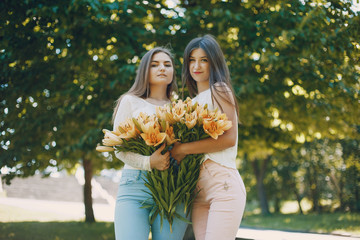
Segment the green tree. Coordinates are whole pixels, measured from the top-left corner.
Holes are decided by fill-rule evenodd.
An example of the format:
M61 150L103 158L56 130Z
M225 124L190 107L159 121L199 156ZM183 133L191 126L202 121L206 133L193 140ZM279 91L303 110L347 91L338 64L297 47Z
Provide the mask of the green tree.
M273 196L264 190L276 182L271 177L273 172L277 172L277 179L285 184L289 179L280 168L286 166L285 152L298 151L302 144L321 139L340 140L342 145L347 173L352 173L353 178L341 178L344 186L339 193L348 196L354 193L354 197L344 198L344 207L359 199L359 188L352 189L359 173L356 148L350 146L359 142L358 121L360 117L359 106L359 17L350 8L350 3L341 1L213 1L186 0L171 8L163 1L109 1L89 0L39 1L29 0L18 2L5 0L0 3L0 63L1 67L0 84L1 99L0 104L0 142L1 148L0 167L7 166L10 172L5 177L8 181L15 176L27 177L38 171L47 172L48 167L71 169L80 163L84 166L86 183L84 189L87 221L94 221L91 205L91 176L104 167L120 167L120 161L107 159L93 150L102 137L101 128L111 128L112 103L130 87L134 79L136 67L142 55L154 45L170 45L175 53L177 66L177 76L180 76L181 57L186 44L195 37L209 32L217 38L228 61L236 94L240 103L239 152L243 169L252 169L252 172L241 172L248 186L256 186L258 197L263 214L269 214L268 196L287 199L292 196ZM293 177L303 172L303 159L293 152ZM336 171L335 178L343 177L343 172ZM298 188L297 194L298 202L302 195ZM293 185L299 187L299 182L294 180Z
M164 5L155 1L139 4L134 1L126 1L109 3L105 1L89 0L69 1L25 1L19 2L7 1L1 2L1 63L2 69L0 94L6 98L1 101L1 144L2 150L0 167L7 166L10 172L4 176L8 183L14 176L25 177L35 174L38 170L46 172L49 166L71 170L81 162L85 171L84 197L86 221L91 222L95 221L92 208L91 181L93 174L106 167L121 167L120 161L105 160L94 148L102 137L101 128L111 128L112 109L114 101L131 86L135 73L136 66L149 47L168 41L167 23L161 21L167 18L160 13ZM163 37L159 39L149 26L151 22Z
M242 125L239 130L239 139L240 155L251 161L257 182L258 195L264 215L269 212L263 181L274 151L289 148L299 143L325 137L334 138L342 138L346 135L356 136L354 128L360 112L355 110L358 106L358 84L359 72L358 67L359 45L357 41L359 35L358 18L350 8L350 4L339 1L243 1L212 1L210 8L203 1L184 1L182 5L186 10L185 17L187 28L185 34L193 36L204 32L213 34L218 38L228 61L232 75L234 88L239 98Z

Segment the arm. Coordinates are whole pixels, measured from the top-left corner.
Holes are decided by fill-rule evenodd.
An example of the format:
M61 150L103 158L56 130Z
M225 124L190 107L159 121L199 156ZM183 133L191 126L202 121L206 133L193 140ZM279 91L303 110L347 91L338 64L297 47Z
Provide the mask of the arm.
M170 159L170 153L168 152L164 153L166 154L161 154L161 152L164 148L166 144L164 144L150 156L146 156L139 154L131 152L120 152L116 151L115 154L116 157L121 160L126 164L133 167L138 169L150 171L153 169L164 170L168 168L169 167Z
M182 160L186 155L191 154L199 154L204 153L215 152L223 150L233 146L236 144L237 137L237 119L236 112L232 98L231 89L225 89L227 90L219 93L214 91L214 96L222 107L223 111L232 122L232 127L222 135L216 140L212 138L208 138L201 140L193 142L183 144L179 143L175 144L171 151L171 156L175 158L178 162ZM213 102L218 106L216 101ZM226 101L229 100L230 102Z
M147 170L149 171L151 170L150 163L150 156L143 156L143 155L131 152L123 152L115 151L115 156L126 164L132 167L143 170Z
M137 153L129 152L123 152L115 151L115 156L126 164L132 167L143 170L147 170L149 171L154 168L160 170L164 170L168 168L170 155L168 152L163 155L161 153L163 147L161 147L150 156L145 156ZM132 100L133 100L131 96L125 95L122 99L115 117L113 128L114 132L119 123L127 119L132 117L131 112L132 112L131 105Z

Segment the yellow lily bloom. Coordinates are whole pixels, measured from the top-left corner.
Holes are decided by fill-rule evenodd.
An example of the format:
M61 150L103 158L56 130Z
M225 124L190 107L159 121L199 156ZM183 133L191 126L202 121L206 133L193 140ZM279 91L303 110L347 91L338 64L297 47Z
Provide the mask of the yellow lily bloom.
M167 134L165 133L161 133L158 128L149 128L149 131L145 133L145 132L140 134L141 136L144 140L147 145L152 146L157 146L163 142L166 138Z
M199 115L199 117L200 117L205 120L205 119L208 120L212 120L215 118L213 118L214 116L211 111L210 111L207 109L202 109Z
M191 98L187 97L187 98L184 102L184 103L186 106L186 111L187 113L191 113L193 110L193 106Z
M149 116L145 114L141 113L140 113L137 119L136 119L139 124L141 128L141 131L145 133L149 131L150 128L160 128L160 125L158 119L155 115Z
M170 108L170 105L164 105L166 106L158 107L156 109L156 114L159 119L162 119L170 123L170 124L174 124L176 122L172 116Z
M179 139L175 139L175 135L174 133L172 125L171 127L169 123L170 122L166 122L166 129L165 131L166 135L166 139L167 145L170 145L178 141L179 141Z
M221 130L225 131L229 130L232 126L232 122L227 120L218 120L217 122L220 129L223 129Z
M198 116L199 116L201 112L203 109L203 107L202 107L196 102L192 105L191 112L196 112Z
M154 115L148 115L142 112L141 112L138 117L137 120L140 124L140 122L144 124L147 124L149 122L157 121L157 117Z
M184 102L186 104L190 103L191 105L192 103L192 99L189 97L187 97Z
M195 112L189 113L191 114L186 113L185 116L185 124L189 130L190 129L192 128L196 125L198 118L197 112L193 111Z
M145 124L141 123L139 123L141 127L143 133L147 133L152 131L154 129L158 129L160 132L161 127L160 123L157 121L150 121Z
M139 135L140 131L136 128L134 121L132 119L128 118L126 121L119 124L118 128L121 128L121 130L125 131L119 135L121 137L119 138L127 139L134 138ZM120 130L119 132L121 132Z
M112 146L121 145L122 143L122 139L117 135L113 132L103 128L104 138L102 141L103 145L108 146Z
M206 133L214 139L215 139L219 138L217 137L223 134L224 132L220 127L217 121L207 120L209 119L204 119L203 122L203 128Z
M228 118L225 113L221 113L219 114L218 114L217 118L218 120L222 120L227 121L228 119Z
M166 114L167 112L165 107L161 107L159 106L157 107L156 108L156 116L160 119L166 119Z
M178 102L174 104L172 109L171 110L172 116L174 120L178 122L182 119L186 112L186 108L185 110L186 104L184 104L182 100L179 100Z
M102 152L110 152L116 150L112 147L102 146L97 146L96 149L97 151Z

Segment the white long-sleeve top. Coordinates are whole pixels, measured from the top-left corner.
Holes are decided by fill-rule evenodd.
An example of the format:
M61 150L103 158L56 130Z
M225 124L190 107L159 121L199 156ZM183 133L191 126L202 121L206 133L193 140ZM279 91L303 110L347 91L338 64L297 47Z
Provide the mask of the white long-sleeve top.
M156 113L156 109L157 105L151 103L142 98L127 94L123 96L116 114L114 121L113 130L118 126L120 122L126 121L127 119L132 117L137 118L141 112L151 115ZM124 169L129 169L146 170L151 171L150 164L150 156L143 156L143 155L131 152L123 152L115 151L116 157L125 163Z
M238 146L238 138L236 139L236 143L234 146L217 152L205 153L205 158L203 159L210 159L220 164L221 165L231 168L236 169L236 159ZM211 92L210 88L206 90L202 92L201 92L195 97L192 100L193 103L197 102L201 105L205 105L206 104L208 105L208 109L212 110L215 109L215 108L212 101ZM237 124L235 123L231 123L235 125ZM237 127L236 130L237 132Z

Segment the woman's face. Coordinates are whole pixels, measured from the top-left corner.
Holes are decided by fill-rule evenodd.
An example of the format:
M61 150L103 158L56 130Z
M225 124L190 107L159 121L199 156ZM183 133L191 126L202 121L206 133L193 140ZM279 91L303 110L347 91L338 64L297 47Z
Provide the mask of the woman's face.
M172 64L171 59L166 53L162 52L157 52L159 53L154 54L151 61L150 66L149 77L149 81L150 85L167 85L171 83L173 79L173 77L174 69Z
M207 55L203 49L201 48L197 48L192 51L190 55L189 62L189 70L192 77L196 82L201 83L199 82L209 81L210 73L210 64Z

